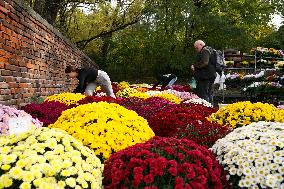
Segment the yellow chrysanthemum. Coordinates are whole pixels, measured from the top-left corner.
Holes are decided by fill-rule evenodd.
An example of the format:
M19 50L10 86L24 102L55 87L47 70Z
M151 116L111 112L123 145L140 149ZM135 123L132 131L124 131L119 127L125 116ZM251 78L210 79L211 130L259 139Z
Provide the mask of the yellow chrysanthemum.
M182 99L177 96L173 94L167 93L160 93L153 96L155 97L159 97L163 98L172 102L172 103L179 104L181 103Z
M80 93L61 93L59 94L55 94L50 96L45 99L45 101L55 101L63 103L67 105L75 104L80 100L86 97L84 96L86 95L84 95Z
M54 188L63 189L66 184L63 182L69 178L75 179L80 178L84 178L86 174L89 175L92 180L87 180L87 186L91 186L92 184L99 183L99 188L102 188L102 178L103 166L100 161L95 155L93 151L86 147L80 142L60 129L48 128L39 128L19 135L3 136L0 137L0 151L6 151L8 145L10 148L9 154L0 154L1 163L6 163L10 162L10 164L1 164L0 188L8 187L13 185L14 188L26 189L33 188ZM86 183L83 183L77 187L85 187ZM74 186L74 182L70 181L69 185Z
M117 97L123 97L127 98L128 97L132 94L138 93L138 91L136 89L132 88L124 88L126 89L119 90L116 94Z
M211 114L208 118L209 121L216 122L223 125L230 125L234 128L235 128L247 125L253 122L264 121L280 122L284 122L284 118L283 116L284 114L273 105L271 104L256 102L258 103L252 103L248 101L244 101L246 102L239 102L232 104L226 106L220 109L215 113Z
M140 87L135 89L137 90L137 91L145 93L146 92L150 90L147 88Z
M149 94L142 92L139 92L135 93L129 94L129 97L135 97L145 99L149 98L151 96Z
M49 125L49 127L56 127L64 130L94 150L96 155L97 155L103 159L107 159L111 154L132 145L149 140L154 134L147 121L138 115L135 111L129 110L115 103L99 102L97 103L92 103L81 105L71 109L64 111L57 121L53 124Z
M121 81L123 82L120 82L117 86L119 90L122 90L126 88L129 88L129 83L125 81Z

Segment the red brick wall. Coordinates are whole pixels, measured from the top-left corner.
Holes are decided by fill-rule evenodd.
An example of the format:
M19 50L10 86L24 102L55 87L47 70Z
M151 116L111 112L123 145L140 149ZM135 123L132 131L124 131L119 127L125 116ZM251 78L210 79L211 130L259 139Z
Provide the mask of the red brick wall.
M19 0L0 0L0 104L20 106L31 102L31 97L44 97L57 93L69 91L76 83L67 80L64 71L66 65L74 65L81 66L83 63L89 65L93 63L87 56L78 49L68 40L30 8L26 6Z

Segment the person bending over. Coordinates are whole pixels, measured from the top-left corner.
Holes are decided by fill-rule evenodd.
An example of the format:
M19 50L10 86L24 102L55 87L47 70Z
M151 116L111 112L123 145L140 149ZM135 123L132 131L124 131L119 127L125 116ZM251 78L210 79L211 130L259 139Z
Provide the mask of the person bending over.
M109 96L116 98L113 92L111 81L107 73L103 71L96 68L83 68L79 69L69 65L69 66L66 67L65 72L69 77L70 78L77 78L79 81L77 86L73 92L76 93L84 93L88 96L92 96L95 91L97 86L101 86L104 92Z
M172 89L172 85L176 82L177 78L177 76L173 74L165 74L163 75L158 75L157 78L158 82L153 85L152 89L154 89L160 84L162 84L161 89L169 88Z

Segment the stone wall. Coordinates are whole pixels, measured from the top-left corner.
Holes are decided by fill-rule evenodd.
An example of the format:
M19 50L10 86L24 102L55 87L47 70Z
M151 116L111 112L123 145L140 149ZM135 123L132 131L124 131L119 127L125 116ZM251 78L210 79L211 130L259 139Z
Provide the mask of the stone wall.
M36 97L44 97L53 94L70 91L75 85L77 81L68 81L64 72L66 65L76 65L80 67L84 64L90 65L95 63L90 59L52 26L43 19L29 7L25 5L19 0L0 0L0 104L19 106L29 103Z

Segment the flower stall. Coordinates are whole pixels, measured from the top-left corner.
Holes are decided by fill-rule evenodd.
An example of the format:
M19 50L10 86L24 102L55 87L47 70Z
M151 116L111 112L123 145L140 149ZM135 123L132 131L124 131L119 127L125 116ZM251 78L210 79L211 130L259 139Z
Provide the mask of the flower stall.
M103 93L98 91L95 96L85 96L81 94L69 93L54 94L48 97L40 104L31 103L24 106L19 110L12 107L1 105L0 110L0 188L18 188L22 189L41 188L61 188L114 189L119 188L148 189L171 188L179 189L186 188L214 188L218 189L245 188L263 188L280 189L284 187L283 164L283 147L284 109L283 105L276 106L267 103L246 101L237 102L218 108L196 96L185 87L173 85L173 89L163 90L159 88L152 90L151 85L143 84L138 85L122 82L113 84L117 98L108 97ZM242 79L252 80L256 83L262 77L242 76ZM275 76L265 78L266 82L275 82ZM17 130L12 126L17 122ZM245 89L250 91L250 85Z

